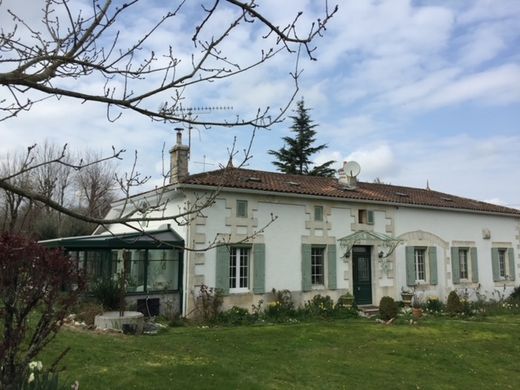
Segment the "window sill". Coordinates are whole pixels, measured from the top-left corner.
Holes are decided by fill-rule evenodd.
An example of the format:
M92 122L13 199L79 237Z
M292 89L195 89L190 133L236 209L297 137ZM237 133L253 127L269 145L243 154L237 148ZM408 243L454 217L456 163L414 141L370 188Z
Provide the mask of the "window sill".
M495 287L507 286L510 287L512 286L513 288L515 285L515 281L513 280L509 280L503 279L505 280L494 281Z
M230 289L229 292L230 295L234 295L247 294L251 292L251 290L247 288L243 288L241 289Z
M457 283L453 283L454 285L459 286L470 287L474 287L478 285L479 283L480 282L475 282L468 280L461 280Z

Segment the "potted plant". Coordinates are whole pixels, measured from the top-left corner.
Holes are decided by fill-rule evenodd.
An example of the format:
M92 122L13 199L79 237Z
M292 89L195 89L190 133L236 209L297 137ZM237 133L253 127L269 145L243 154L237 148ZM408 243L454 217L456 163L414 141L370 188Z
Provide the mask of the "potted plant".
M412 308L412 314L415 319L418 319L422 317L423 311L421 303L419 297L415 296L413 297Z
M410 307L414 296L414 292L411 290L402 287L401 291L401 295L402 301L405 307Z
M354 301L354 297L348 290L345 294L341 295L338 299L337 305L340 307L346 308L349 309L353 306Z

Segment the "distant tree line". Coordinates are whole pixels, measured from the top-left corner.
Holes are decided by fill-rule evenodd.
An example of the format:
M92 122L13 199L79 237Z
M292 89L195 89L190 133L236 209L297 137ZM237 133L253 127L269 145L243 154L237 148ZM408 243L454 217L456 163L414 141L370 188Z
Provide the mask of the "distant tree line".
M46 143L40 146L29 147L25 153L16 152L0 157L0 177L8 178L10 182L18 187L32 190L42 194L64 207L71 208L96 218L102 218L107 213L115 195L114 189L115 165L113 161L100 161L99 153L89 150L73 156L66 148L50 143ZM91 234L96 225L69 217L42 203L6 190L0 189L0 231L25 233L37 239L45 239L63 236ZM67 162L74 160L82 160L83 167L79 169Z

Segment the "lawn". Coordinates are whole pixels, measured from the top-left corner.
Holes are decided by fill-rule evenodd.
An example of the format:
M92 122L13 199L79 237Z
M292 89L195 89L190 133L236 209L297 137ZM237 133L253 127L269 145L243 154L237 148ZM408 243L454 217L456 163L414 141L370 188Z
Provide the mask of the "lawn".
M520 388L520 316L504 316L475 321L436 319L423 320L417 326L401 325L385 326L368 320L342 320L284 325L268 325L210 328L187 327L169 328L154 336L132 336L99 334L91 332L63 330L42 356L46 364L68 345L72 348L61 363L66 367L61 376L70 380L79 380L81 389L165 389L180 388L216 389L355 388L441 389Z

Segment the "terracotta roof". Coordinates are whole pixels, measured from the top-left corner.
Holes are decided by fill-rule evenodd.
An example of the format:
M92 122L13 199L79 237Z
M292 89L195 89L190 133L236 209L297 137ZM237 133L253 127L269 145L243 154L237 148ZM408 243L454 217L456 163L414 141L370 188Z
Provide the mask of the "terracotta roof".
M305 195L362 201L423 206L437 208L458 209L482 212L505 214L520 216L520 210L510 208L430 190L384 184L358 182L357 188L353 190L347 190L342 187L335 178L285 174L237 168L228 168L219 170L192 175L188 176L181 184L199 185L251 190L275 192L298 195Z

